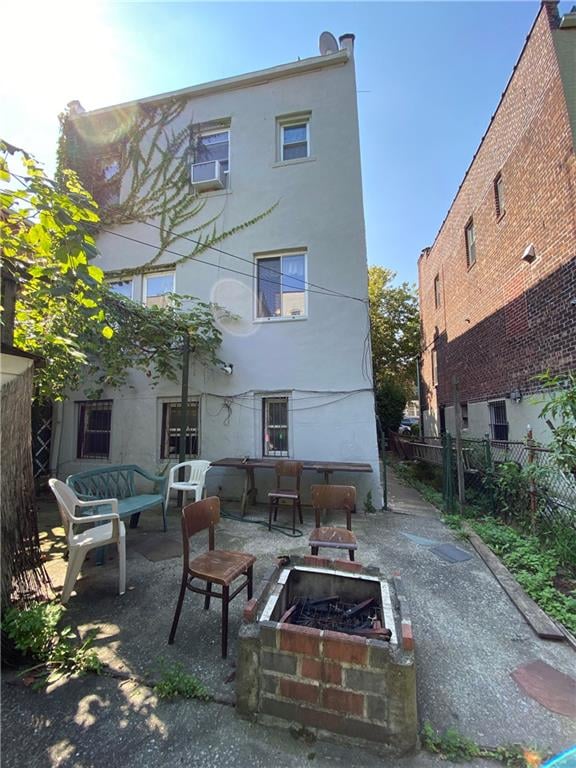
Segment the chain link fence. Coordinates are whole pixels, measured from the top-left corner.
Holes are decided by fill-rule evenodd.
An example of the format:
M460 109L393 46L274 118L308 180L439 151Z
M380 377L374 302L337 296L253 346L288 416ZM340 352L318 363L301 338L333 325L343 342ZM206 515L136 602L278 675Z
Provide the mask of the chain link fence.
M531 440L511 442L497 441L487 437L483 439L461 439L460 457L457 453L456 441L449 433L439 437L411 438L392 433L389 439L390 446L403 460L418 461L436 469L441 478L444 512L457 513L460 506L458 475L458 464L460 460L463 483L462 494L464 505L476 513L495 515L508 521L516 519L532 531L557 534L567 532L573 540L576 529L576 475L560 468L555 462L554 454L546 448L534 445Z

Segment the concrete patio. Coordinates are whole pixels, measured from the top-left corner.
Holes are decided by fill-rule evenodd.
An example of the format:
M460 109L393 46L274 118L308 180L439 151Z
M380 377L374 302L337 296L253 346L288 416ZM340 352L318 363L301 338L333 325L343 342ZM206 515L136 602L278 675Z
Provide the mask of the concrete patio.
M97 646L104 661L122 676L92 676L55 685L46 692L35 693L10 674L3 675L3 764L7 766L158 766L163 765L219 766L233 762L239 766L285 766L350 764L350 747L285 730L267 728L238 719L234 711L234 657L243 601L240 597L231 603L229 659L220 658L220 603L204 613L199 596L187 595L174 646L166 645L181 578L181 541L177 510L170 510L168 533L161 533L161 513L143 513L138 529L127 531L128 590L118 597L116 561L108 560L103 568L88 563L69 603L68 619L83 632L98 626ZM539 641L469 544L460 540L441 521L437 510L389 474L389 511L366 515L361 509L353 522L359 545L358 561L379 567L385 575L400 574L408 601L415 636L419 719L441 730L454 726L464 735L486 746L519 743L556 754L576 741L576 722L542 706L517 686L510 673L529 662L540 660L568 675L574 672L576 654L567 644ZM278 555L308 554L307 535L312 526L312 510L304 508L304 537L292 538L260 525L223 518L216 543L223 548L249 551L257 556L256 585L268 574ZM208 687L216 702L160 702L141 681L157 678L159 660L178 661ZM43 503L40 516L44 548L49 554L48 569L56 587L61 586L65 571L64 542L54 504ZM386 758L369 749L354 749L354 766L422 766L446 765L446 761L422 752L405 758ZM249 519L266 519L266 508L251 509ZM191 540L196 552L206 547L203 534ZM237 505L223 502L223 512L236 513ZM289 526L290 513L280 514L278 523Z

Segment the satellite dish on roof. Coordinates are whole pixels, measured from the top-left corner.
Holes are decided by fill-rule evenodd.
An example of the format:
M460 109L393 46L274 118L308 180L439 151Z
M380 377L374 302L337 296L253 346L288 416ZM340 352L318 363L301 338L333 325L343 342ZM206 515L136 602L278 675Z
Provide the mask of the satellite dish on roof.
M328 31L325 31L321 33L319 40L319 46L320 54L324 56L338 52L339 48L338 43L335 37Z

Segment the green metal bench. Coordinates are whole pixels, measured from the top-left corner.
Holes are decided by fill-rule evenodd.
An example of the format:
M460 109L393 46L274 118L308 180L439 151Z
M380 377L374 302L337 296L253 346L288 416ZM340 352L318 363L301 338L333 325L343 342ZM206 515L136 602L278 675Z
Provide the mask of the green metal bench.
M67 478L66 482L82 500L118 498L118 510L120 518L130 517L130 528L137 528L140 513L147 510L162 505L164 532L167 528L166 514L167 510L165 489L166 483L166 478L152 475L136 465L109 465L71 475ZM137 477L143 478L148 486L150 482L154 485L151 493L143 493L136 489L136 482ZM98 512L103 512L101 507Z

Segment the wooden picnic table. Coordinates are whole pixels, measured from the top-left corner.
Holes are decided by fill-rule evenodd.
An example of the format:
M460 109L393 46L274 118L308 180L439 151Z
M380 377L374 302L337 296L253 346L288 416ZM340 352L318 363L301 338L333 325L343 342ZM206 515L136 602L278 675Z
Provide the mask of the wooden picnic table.
M244 486L241 503L241 515L245 515L249 497L252 504L256 504L257 494L254 471L260 469L274 470L278 459L270 458L224 458L211 462L211 467L227 467L245 470ZM330 484L331 476L334 472L348 472L371 473L373 470L371 465L367 463L320 461L300 461L304 471L315 471L323 475L325 484Z

